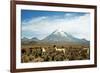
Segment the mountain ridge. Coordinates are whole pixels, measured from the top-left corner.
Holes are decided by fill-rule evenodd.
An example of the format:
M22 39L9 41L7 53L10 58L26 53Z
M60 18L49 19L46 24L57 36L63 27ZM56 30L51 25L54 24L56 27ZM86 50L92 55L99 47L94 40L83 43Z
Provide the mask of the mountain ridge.
M32 41L36 42L45 43L61 43L59 44L63 43L61 44L65 43L70 44L68 43L73 44L71 43L76 44L84 44L88 45L89 43L90 42L85 39L80 39L73 36L72 35L61 30L56 30L50 34L43 39L41 40L37 39L39 38L34 37L28 40L28 38L23 38L27 41L31 41L32 43Z

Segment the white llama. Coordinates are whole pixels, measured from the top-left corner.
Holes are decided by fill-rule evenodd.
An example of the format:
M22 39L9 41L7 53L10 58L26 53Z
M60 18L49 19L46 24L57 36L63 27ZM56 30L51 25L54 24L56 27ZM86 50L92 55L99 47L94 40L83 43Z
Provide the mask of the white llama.
M45 48L42 48L42 52L46 52Z
M55 47L56 52L57 51L61 51L60 52L62 51L65 55L65 49L63 47L62 49Z

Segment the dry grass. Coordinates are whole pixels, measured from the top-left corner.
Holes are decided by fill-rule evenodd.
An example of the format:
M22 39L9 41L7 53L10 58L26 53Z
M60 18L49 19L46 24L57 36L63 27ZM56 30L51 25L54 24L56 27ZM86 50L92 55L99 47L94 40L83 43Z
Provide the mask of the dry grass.
M64 50L65 48L65 53L61 51L56 51L53 46L54 45L43 45L40 44L36 45L22 45L21 54L21 61L22 63L33 62L38 62L53 61L63 61L78 60L82 60L89 59L90 56L89 53L90 55L89 50L90 50L88 46L83 46L77 45L79 46L74 45L72 46L68 46L64 45L63 48ZM58 45L57 44L57 48L63 49L62 48L62 46ZM46 52L44 52L43 53L42 48L45 48ZM84 49L84 47L87 47L89 49Z

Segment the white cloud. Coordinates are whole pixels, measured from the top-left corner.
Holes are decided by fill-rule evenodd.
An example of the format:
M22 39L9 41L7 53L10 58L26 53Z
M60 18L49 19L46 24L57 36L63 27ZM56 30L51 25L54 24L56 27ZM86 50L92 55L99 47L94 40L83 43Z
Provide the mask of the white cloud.
M68 17L73 15L70 13L66 13L65 16L67 17L68 15Z
M41 39L45 37L51 33L55 30L57 29L61 29L66 32L71 34L76 37L80 38L84 38L88 40L90 39L90 21L89 14L85 14L84 16L80 16L72 19L71 20L66 17L67 18L61 18L57 17L59 18L55 17L56 18L50 17L44 17L46 16L42 17L34 18L27 22L23 22L22 25L23 23L22 28L23 33L25 31L31 31L31 32L40 34L40 36L36 36Z

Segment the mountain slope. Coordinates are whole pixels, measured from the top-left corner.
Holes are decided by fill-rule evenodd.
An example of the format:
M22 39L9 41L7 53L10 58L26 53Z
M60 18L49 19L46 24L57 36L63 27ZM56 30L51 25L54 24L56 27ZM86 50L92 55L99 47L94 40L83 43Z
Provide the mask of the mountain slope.
M25 37L21 39L21 43L24 44L35 44L39 42L39 40L35 37L34 37L30 39L29 39Z
M89 42L87 40L79 39L63 31L56 30L48 36L41 41L45 42L56 43L56 42L59 43L74 43L79 44L77 43L81 44L79 43L84 44L88 44Z

